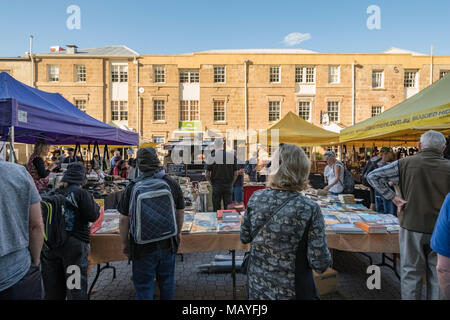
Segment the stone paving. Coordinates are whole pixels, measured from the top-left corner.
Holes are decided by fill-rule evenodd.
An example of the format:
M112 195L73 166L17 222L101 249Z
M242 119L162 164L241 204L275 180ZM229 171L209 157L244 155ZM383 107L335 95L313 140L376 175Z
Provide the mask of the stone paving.
M381 267L381 289L369 290L365 284L369 275L365 272L370 263L368 258L356 253L344 252L336 252L334 268L338 271L338 287L337 292L321 296L322 300L371 300L384 299L391 300L400 299L400 283L392 270L386 267ZM198 265L210 263L217 254L227 254L226 250L208 253L192 253L182 255L185 260L181 261L181 256L177 256L175 299L180 300L232 300L232 279L230 273L203 273L198 270ZM92 300L123 300L134 299L135 292L131 277L131 263L129 266L127 261L110 263L117 269L116 279L113 280L113 273L110 268L102 272L96 284L91 297ZM245 299L245 285L246 277L238 272L236 281L237 287L237 299L241 300ZM374 263L381 263L381 254L370 254ZM92 268L89 278L89 286L94 278L96 269ZM235 252L238 256L244 254L241 252Z

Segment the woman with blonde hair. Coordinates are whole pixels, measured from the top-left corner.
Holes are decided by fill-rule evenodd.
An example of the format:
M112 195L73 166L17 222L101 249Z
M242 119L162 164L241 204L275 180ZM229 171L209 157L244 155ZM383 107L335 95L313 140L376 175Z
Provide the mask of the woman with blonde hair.
M48 187L49 179L49 173L58 165L53 164L48 167L45 160L49 151L49 145L42 141L38 141L35 145L33 152L29 159L27 166L28 171L32 177L39 192L40 193L44 192Z
M319 206L314 202L301 195L300 191L306 187L310 170L310 162L302 149L292 144L284 144L274 153L266 189L256 191L250 198L241 228L241 242L246 243L251 243L247 273L247 286L249 300L318 299L318 293L314 283L312 270L322 273L329 267L331 259L326 240L324 220Z

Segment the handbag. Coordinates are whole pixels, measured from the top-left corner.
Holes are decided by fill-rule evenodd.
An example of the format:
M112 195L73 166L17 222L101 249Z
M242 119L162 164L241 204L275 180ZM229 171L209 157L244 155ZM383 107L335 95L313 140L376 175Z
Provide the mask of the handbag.
M308 263L307 254L307 245L308 235L312 222L312 215L306 224L305 230L296 253L295 268L295 294L296 292L295 300L320 300L320 296L314 281L312 270Z
M257 229L256 229L251 233L251 237L252 241L274 216L291 200L298 196L298 194L295 194L284 201L272 214L263 225L262 225ZM244 256L243 261L241 265L241 273L243 274L247 274L249 265L250 257L250 251L244 252Z

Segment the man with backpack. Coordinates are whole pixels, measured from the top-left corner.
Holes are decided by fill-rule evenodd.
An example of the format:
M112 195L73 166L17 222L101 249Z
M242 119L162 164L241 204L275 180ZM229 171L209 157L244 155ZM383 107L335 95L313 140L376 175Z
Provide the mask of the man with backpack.
M33 181L24 166L7 162L0 160L0 208L0 300L38 300L42 298L41 274L39 270L40 260L40 254L44 238L43 227L40 204L41 199Z
M170 300L174 299L175 281L175 258L181 238L181 233L184 217L185 202L181 189L177 182L164 173L155 149L151 147L138 149L137 158L137 167L142 174L129 184L122 195L118 205L118 210L122 215L120 221L120 232L123 253L128 256L132 263L133 281L136 288L136 300L153 300L155 276L158 282L161 300Z
M99 216L99 207L95 202L92 195L80 187L86 183L86 175L84 167L80 161L69 165L62 180L63 186L54 193L42 195L42 204L44 215L48 214L48 210L52 210L52 214L47 216L53 219L52 224L44 221L47 240L45 241L41 256L42 260L42 273L46 300L86 300L88 281L87 276L90 235L89 222L95 222ZM79 271L80 278L79 287L68 288L67 279ZM55 218L59 215L65 218L59 223Z

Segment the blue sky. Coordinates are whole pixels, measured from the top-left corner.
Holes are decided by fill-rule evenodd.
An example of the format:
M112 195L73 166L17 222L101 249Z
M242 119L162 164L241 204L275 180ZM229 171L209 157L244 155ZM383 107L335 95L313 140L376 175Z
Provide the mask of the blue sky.
M216 49L263 48L302 48L322 52L380 52L393 46L425 53L430 53L430 45L434 44L434 54L450 55L450 0L331 0L261 1L245 0L235 1L197 0L183 1L175 0L143 1L94 0L10 1L0 0L0 56L18 56L29 50L29 34L34 36L34 52L48 52L51 45L75 44L82 48L124 44L142 54L173 54ZM365 10L371 5L378 5L381 10L381 30L369 30L365 24L369 16ZM78 5L81 10L81 30L69 30L65 24L70 15L65 12L70 5ZM310 34L311 38L293 46L286 45L282 40L290 33Z

